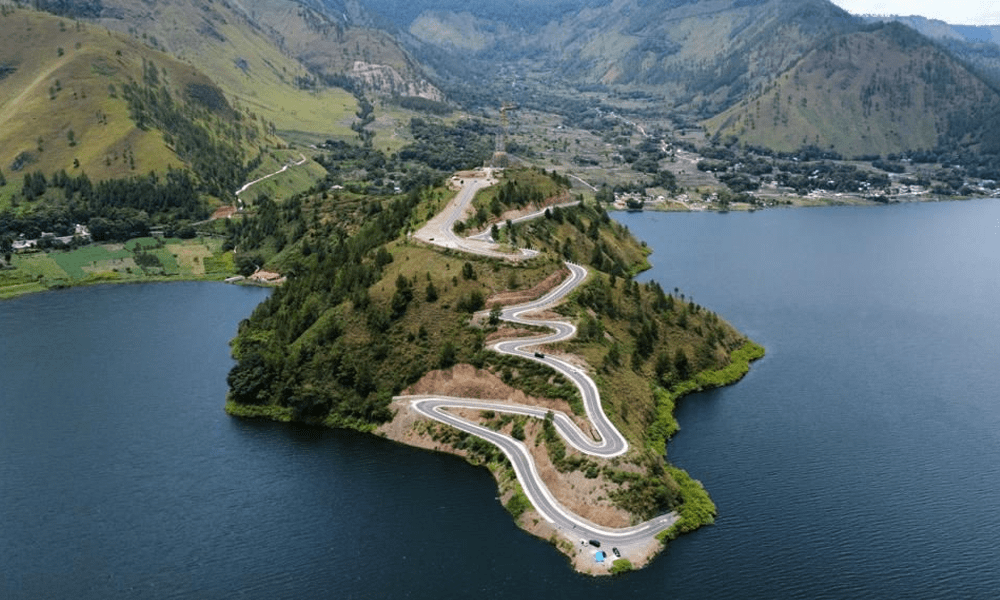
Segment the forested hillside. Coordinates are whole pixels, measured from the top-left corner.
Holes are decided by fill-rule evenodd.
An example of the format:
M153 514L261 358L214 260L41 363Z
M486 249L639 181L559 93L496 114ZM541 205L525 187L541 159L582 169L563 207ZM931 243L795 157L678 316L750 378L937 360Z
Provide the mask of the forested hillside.
M5 9L0 17L0 35L5 40L0 55L5 74L0 81L0 168L9 174L38 170L48 175L59 169L87 173L93 180L129 175L205 163L213 160L228 161L232 157L218 156L220 147L196 148L200 144L258 145L263 132L257 123L243 120L208 76L168 56L128 39L79 22L31 11ZM205 174L206 182L217 177Z

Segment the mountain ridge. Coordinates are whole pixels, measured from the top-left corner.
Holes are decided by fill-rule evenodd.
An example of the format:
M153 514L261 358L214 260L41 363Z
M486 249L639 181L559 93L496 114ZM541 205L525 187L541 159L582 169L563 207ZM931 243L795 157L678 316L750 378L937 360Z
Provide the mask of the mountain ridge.
M987 116L1000 108L1000 93L954 59L933 41L898 23L889 23L869 31L840 36L809 53L767 90L748 99L706 122L709 130L720 136L732 135L745 142L787 152L810 144L830 149L847 156L896 153L903 150L983 144L991 128L978 119L994 120Z

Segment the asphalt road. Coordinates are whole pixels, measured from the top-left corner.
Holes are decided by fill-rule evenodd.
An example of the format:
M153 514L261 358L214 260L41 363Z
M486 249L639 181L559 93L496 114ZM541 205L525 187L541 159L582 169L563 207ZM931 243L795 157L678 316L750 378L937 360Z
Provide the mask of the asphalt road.
M462 217L478 191L497 183L488 172L485 177L469 178L463 179L462 187L453 200L437 215L428 221L421 229L414 233L415 238L425 242L443 247L455 249L493 258L508 260L518 260L538 255L537 251L522 248L518 253L511 254L499 251L491 241L474 238L462 238L454 233L454 226Z
M508 458L526 495L538 513L569 540L594 539L621 547L627 556L627 547L647 545L658 532L670 527L679 518L673 512L632 527L616 529L597 525L573 513L558 502L540 477L531 454L522 442L458 416L447 409L486 410L544 418L549 411L538 407L440 396L400 397L410 400L412 407L422 415L484 439L500 448ZM570 275L557 287L537 300L503 309L500 318L508 322L552 328L553 334L498 342L491 347L497 352L519 356L542 363L562 373L577 386L596 437L580 429L570 417L561 412L553 412L554 426L567 443L582 453L603 458L620 456L628 451L628 443L605 415L596 385L584 371L566 361L547 355L537 356L532 348L572 338L577 333L574 325L564 321L527 318L525 315L553 307L585 281L589 272L582 266L566 262ZM468 179L454 201L415 235L420 239L441 246L497 258L509 259L524 256L501 253L486 240L459 239L451 229L478 190L490 184L490 179ZM541 216L542 212L530 216Z

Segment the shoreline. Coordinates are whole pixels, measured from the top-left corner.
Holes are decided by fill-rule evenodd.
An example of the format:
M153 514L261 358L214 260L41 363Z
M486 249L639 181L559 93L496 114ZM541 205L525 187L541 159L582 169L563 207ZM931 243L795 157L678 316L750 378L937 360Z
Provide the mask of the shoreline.
M188 239L172 238L155 238L146 236L121 242L94 242L74 248L27 252L13 255L11 265L0 270L0 301L36 293L92 285L171 282L176 281L223 281L236 274L233 251L222 251L222 242L217 239L206 237ZM152 259L152 266L144 259Z
M931 203L954 202L1000 199L1000 196L940 196L926 195L918 197L897 198L891 197L885 203L858 196L826 197L786 196L780 194L773 196L760 196L762 201L772 201L777 203L769 205L759 206L746 203L734 203L724 209L715 204L707 202L699 202L692 206L684 202L667 200L663 202L650 202L640 209L629 209L622 204L612 203L607 206L609 211L620 212L644 212L687 213L710 212L716 213L737 212L753 212L778 209L816 208L835 207L871 207Z
M189 276L167 276L151 276L143 278L113 279L103 279L99 278L82 280L48 286L34 282L0 287L0 302L11 300L35 294L65 290L82 287L89 287L103 285L113 286L152 283L213 282L224 283L226 278L233 275ZM230 285L240 285L252 287L275 287L271 285L247 281L243 281ZM8 294L8 290L22 286L37 285L42 287L16 291L16 293Z

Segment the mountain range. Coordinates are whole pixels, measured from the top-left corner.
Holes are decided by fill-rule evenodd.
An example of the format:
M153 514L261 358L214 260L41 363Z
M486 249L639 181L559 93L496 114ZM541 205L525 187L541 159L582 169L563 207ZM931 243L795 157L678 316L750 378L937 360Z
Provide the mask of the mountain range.
M852 154L880 154L939 147L994 148L994 114L1000 102L1000 28L959 27L919 18L897 18L890 24L850 15L827 0L518 0L500 4L484 0L148 0L36 0L35 6L64 17L108 28L191 66L212 80L236 108L251 111L278 132L328 134L351 127L358 97L411 97L491 112L507 100L564 113L583 110L587 106L633 107L639 114L706 126L709 134L787 151L805 144Z

